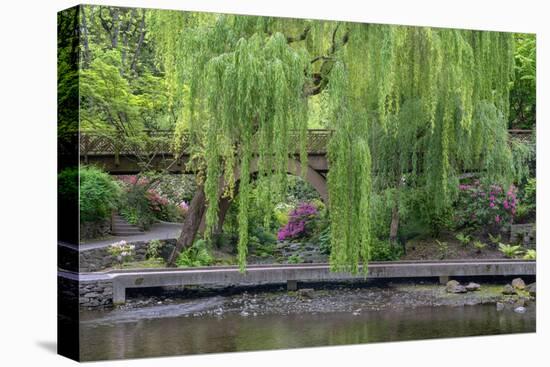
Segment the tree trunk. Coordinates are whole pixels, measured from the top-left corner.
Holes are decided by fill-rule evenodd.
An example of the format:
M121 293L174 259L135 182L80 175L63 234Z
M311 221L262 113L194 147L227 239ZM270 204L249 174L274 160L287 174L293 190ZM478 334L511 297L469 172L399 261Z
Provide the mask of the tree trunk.
M398 231L399 225L399 206L397 201L392 209L392 217L390 227L390 241L394 244L397 240Z
M176 245L168 261L167 265L171 267L175 265L175 261L182 250L191 246L199 229L200 224L206 208L206 199L204 191L202 187L198 187L196 192L190 204L187 216L182 226L182 232L176 243Z

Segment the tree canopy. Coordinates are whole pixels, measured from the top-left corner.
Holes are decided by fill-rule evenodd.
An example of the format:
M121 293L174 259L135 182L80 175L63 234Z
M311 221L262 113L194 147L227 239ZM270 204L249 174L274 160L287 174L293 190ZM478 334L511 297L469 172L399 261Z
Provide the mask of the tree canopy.
M456 194L460 175L466 171L476 170L492 182L509 183L518 173L508 141L508 125L510 90L515 73L514 47L518 40L512 33L232 15L226 15L159 10L120 10L98 7L83 15L87 22L82 93L86 111L84 118L91 124L107 122L113 126L130 121L139 121L139 126L149 126L164 119L176 127L175 142L177 148L183 130L191 135L192 154L206 198L206 237L216 225L220 197L234 197L237 188L239 193L239 262L244 268L248 239L248 210L253 170L262 206L269 207L285 190L288 158L297 156L305 170L307 162L306 135L309 126L321 126L333 131L328 149L329 166L328 181L332 244L331 263L334 270L357 271L362 263L366 272L371 239L372 192L389 189L418 188L426 195L432 217L436 217L449 208ZM529 74L530 62L520 62L523 74ZM534 82L529 77L521 76L524 83ZM125 46L114 45L115 38ZM519 47L528 47L527 40Z

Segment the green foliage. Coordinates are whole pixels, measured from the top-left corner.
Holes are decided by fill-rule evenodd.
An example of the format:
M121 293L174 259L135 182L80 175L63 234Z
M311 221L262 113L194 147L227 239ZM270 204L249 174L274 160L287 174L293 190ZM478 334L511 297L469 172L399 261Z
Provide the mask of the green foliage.
M317 237L314 241L314 243L318 244L321 253L324 254L330 254L331 250L331 238L330 227L328 224L324 229L320 231L318 236Z
M487 244L482 242L478 240L475 240L473 243L473 247L475 248L477 253L481 253L483 249L485 249L487 246Z
M529 129L533 129L536 121L536 34L514 34L515 44L515 68L514 66L515 79L510 94L510 124L512 128Z
M80 95L80 116L83 129L104 130L121 133L125 136L136 135L143 128L152 129L169 127L174 124L174 106L168 103L172 95L165 87L163 76L159 73L154 58L153 43L147 31L150 20L147 9L137 9L88 5L82 5L80 15L80 23L82 48L81 53L81 72L79 81Z
M195 241L193 245L180 253L176 261L176 265L179 267L196 267L211 265L214 259L210 254L208 249L208 245L206 241L202 239L198 239L200 240Z
M297 254L293 254L288 258L287 263L292 264L296 264L303 263L303 260L301 256Z
M500 243L501 241L501 236L502 235L498 234L494 236L490 233L488 234L489 238L492 244L496 245Z
M191 133L193 163L199 169L207 200L207 239L216 224L221 178L228 184L222 191L232 197L236 180L239 186L238 245L239 264L244 267L248 243L252 186L249 173L256 170L258 204L265 208L274 202L279 202L285 187L289 156L299 156L302 162L306 161L305 133L309 122L334 130L328 148L329 165L328 184L331 230L331 263L334 270L357 271L359 263L367 263L374 235L371 226L371 193L395 190L394 203L401 209L401 191L413 189L424 194L427 221L435 232L446 221L457 192L459 174L465 171L477 171L493 183L508 184L516 173L507 134L509 89L514 70L514 35L507 33L317 21L190 13L151 11L150 24L159 64L165 74L171 100L185 101L176 115L183 117L177 123L176 147L182 130Z
M125 263L130 261L134 259L135 253L135 245L130 244L126 243L127 242L123 240L118 242L111 244L107 249L110 255L114 257L118 262L121 267Z
M471 241L471 236L463 233L459 233L455 235L455 237L463 246L467 246Z
M523 252L522 247L519 245L514 245L499 243L499 251L507 258L514 258L522 254Z
M112 212L118 206L121 193L121 189L118 183L106 173L100 169L93 166L81 166L79 171L80 179L80 192L79 196L80 210L80 222L86 222L95 221L109 218Z
M376 261L392 261L399 260L403 253L401 248L397 243L393 243L388 240L384 240L374 239L371 244L369 253L370 255L369 260Z
M518 205L517 210L516 216L518 223L529 219L536 214L536 178L529 178L524 186L522 191L520 191L521 197L520 205Z
M147 191L148 189L146 185L135 184L127 187L125 198L120 210L120 214L130 223L144 229L148 229L157 220L154 213L151 209L149 201L147 197Z
M60 200L69 203L74 204L73 201L76 201L79 195L79 169L76 167L71 167L65 169L58 174L58 193Z
M147 259L156 259L160 258L160 252L163 246L162 242L160 240L157 239L149 241L146 254Z
M523 257L524 260L536 260L536 250L532 249L528 249Z
M274 216L278 226L281 227L285 226L288 223L289 219L289 214L293 207L291 204L283 203L278 203L274 210Z
M438 252L439 259L444 259L449 256L450 250L449 252L449 247L448 243L444 241L440 241L436 239L435 241L436 241Z

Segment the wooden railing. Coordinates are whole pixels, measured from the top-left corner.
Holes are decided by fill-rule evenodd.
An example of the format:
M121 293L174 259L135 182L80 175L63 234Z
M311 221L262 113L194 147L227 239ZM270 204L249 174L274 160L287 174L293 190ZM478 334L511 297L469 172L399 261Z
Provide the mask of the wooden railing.
M174 131L170 130L155 130L153 131L143 131L143 136L127 137L98 132L83 132L80 134L79 147L81 156L96 155L133 155L142 154L146 155L153 154L173 154ZM325 154L327 149L328 142L331 134L331 130L312 129L307 132L307 148L308 154ZM509 131L511 137L523 140L529 138L532 134L532 130L521 130L515 129ZM189 142L189 135L185 134L182 137L182 152L188 152ZM298 144L296 146L298 150Z
M127 137L98 132L84 132L80 134L79 147L81 156L96 155L124 155L149 154L153 153L158 154L172 154L174 141L174 132L171 130L158 130L154 131L145 131L143 136ZM313 129L308 131L307 136L307 150L309 154L325 154L327 145L331 134L330 130ZM185 133L182 137L182 152L188 152L189 142L189 135Z

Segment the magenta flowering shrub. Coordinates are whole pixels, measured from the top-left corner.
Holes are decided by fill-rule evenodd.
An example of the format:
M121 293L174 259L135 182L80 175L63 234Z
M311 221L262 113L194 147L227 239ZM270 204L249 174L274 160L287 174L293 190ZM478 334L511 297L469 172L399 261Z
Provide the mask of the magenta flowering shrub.
M495 228L499 228L513 223L514 217L516 213L516 208L518 204L517 189L513 184L506 191L502 186L493 184L489 185L481 184L478 180L471 184L463 184L459 185L459 196L456 208L456 219L458 227L472 227L489 226Z
M294 239L302 237L309 233L318 217L318 211L316 207L309 203L300 203L298 207L289 213L289 219L287 224L278 231L277 239L281 241L289 239Z

